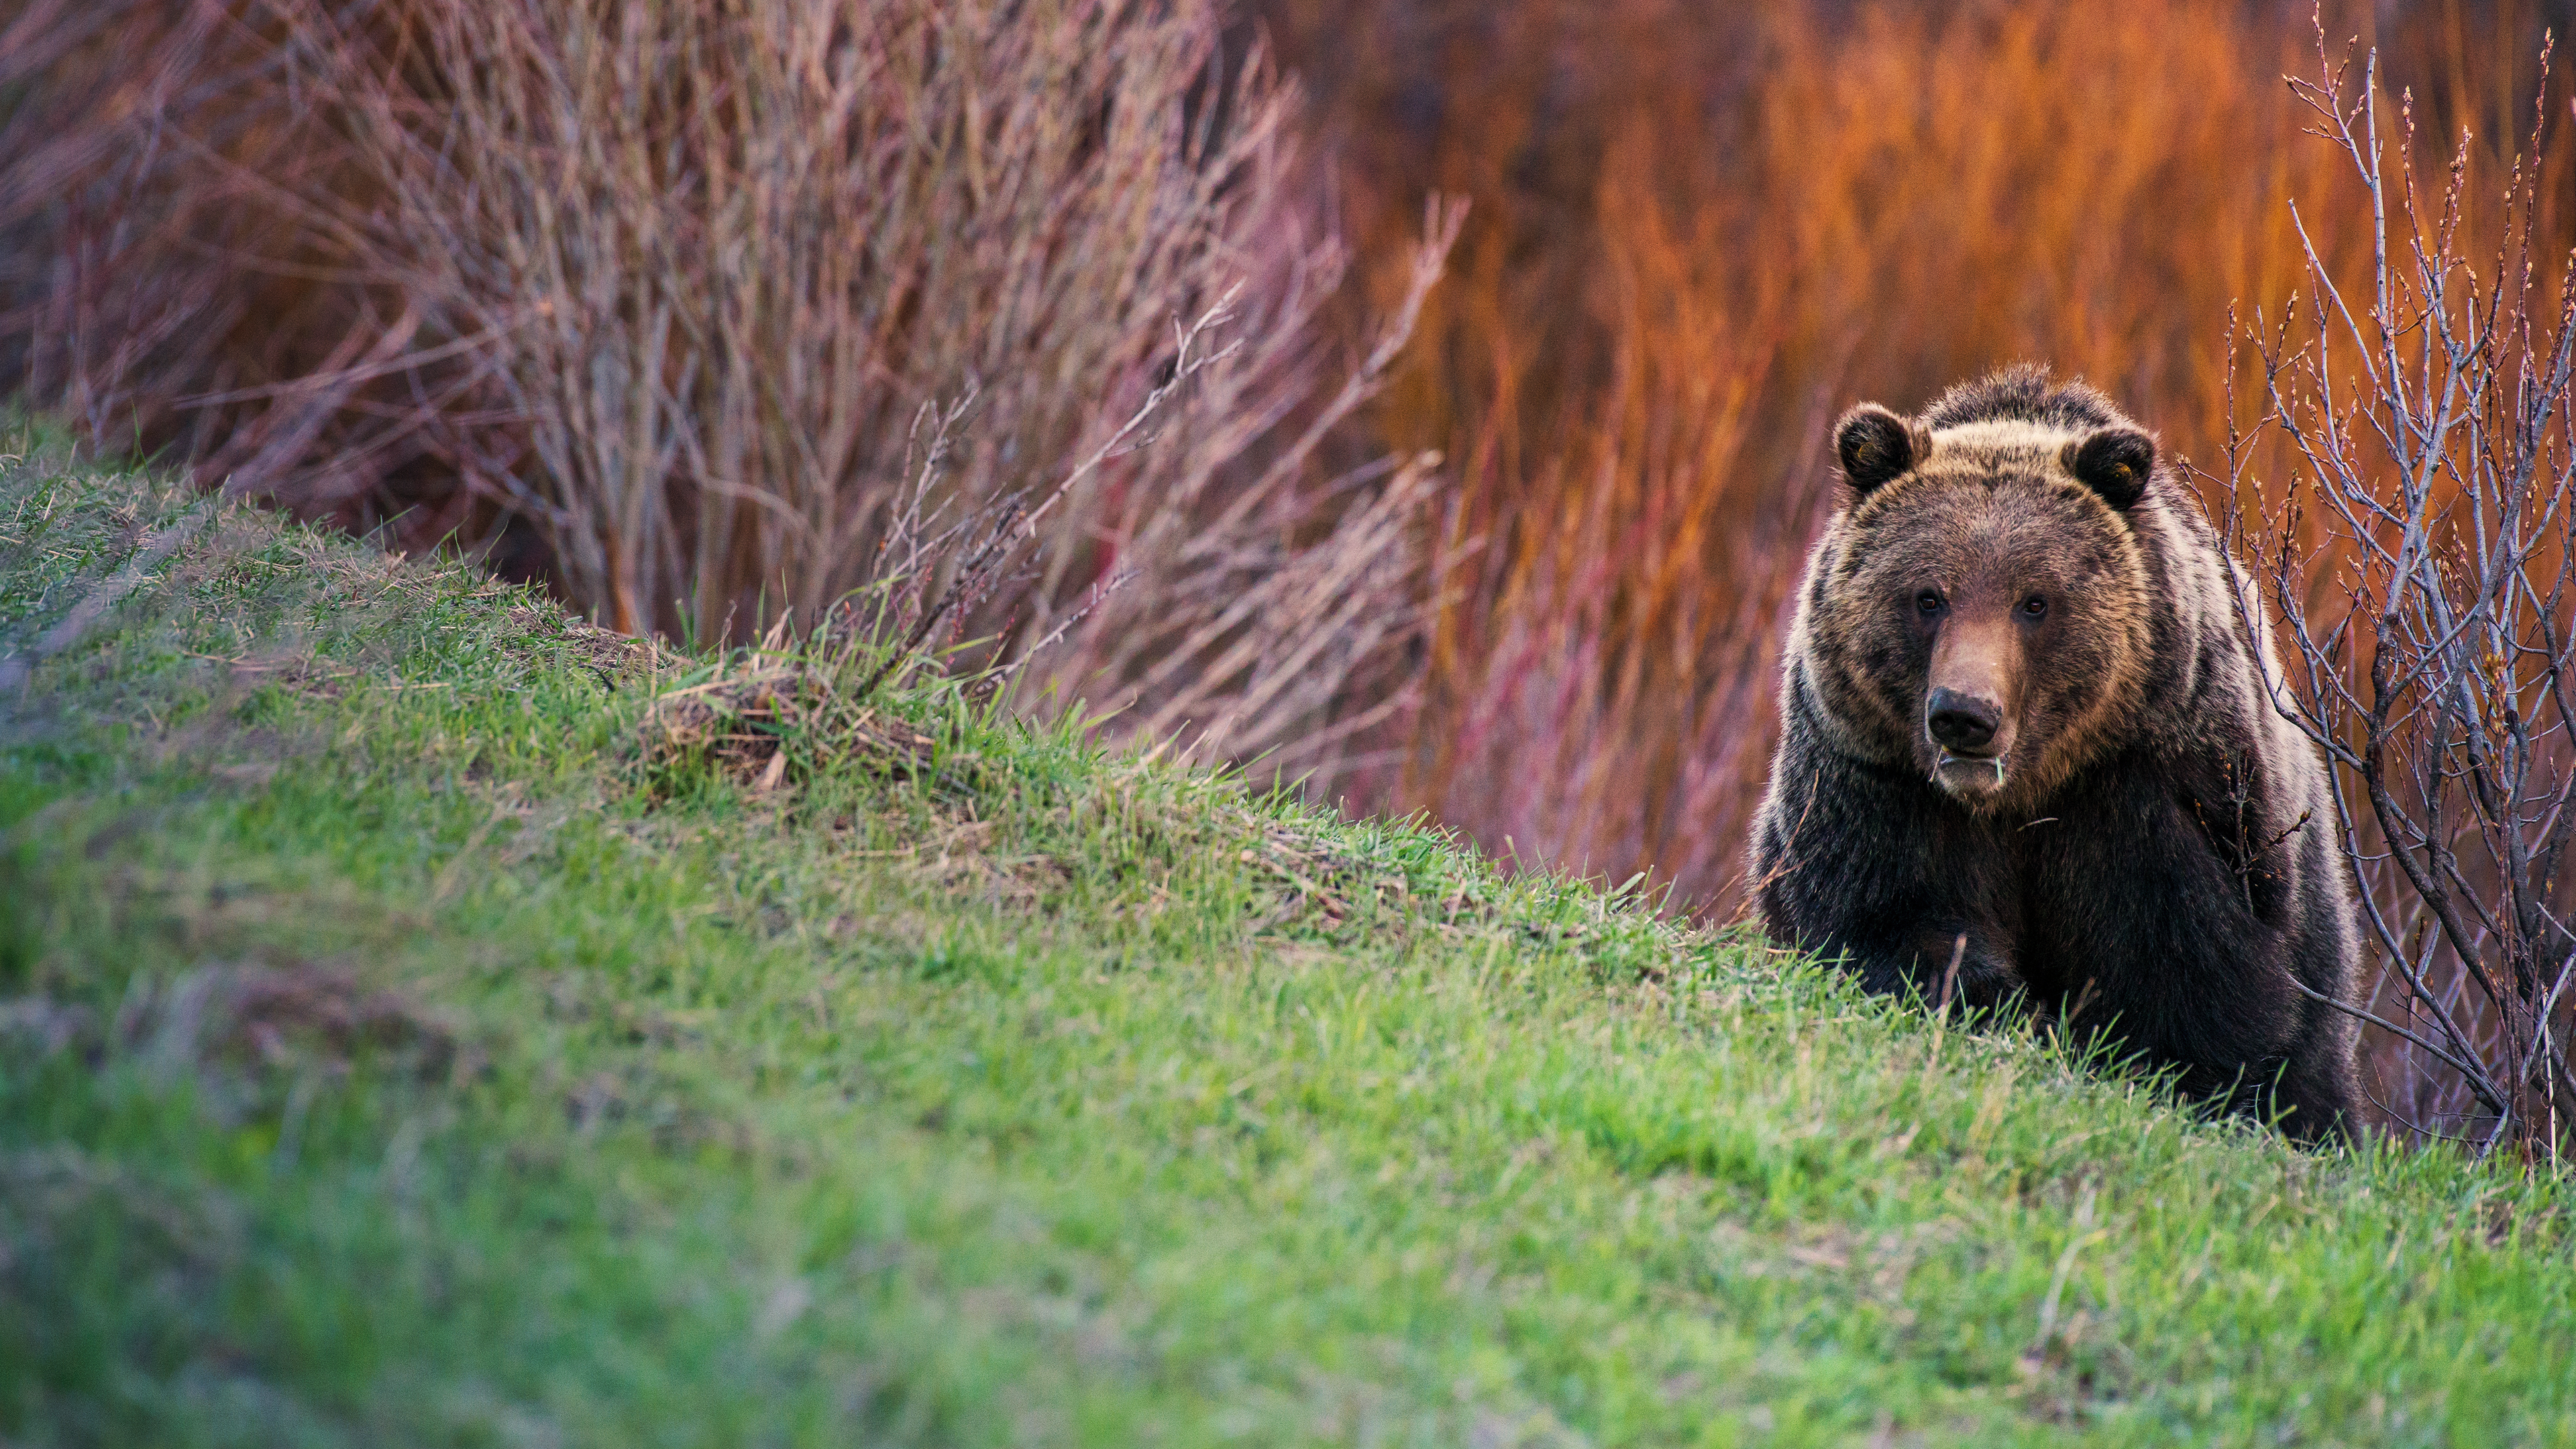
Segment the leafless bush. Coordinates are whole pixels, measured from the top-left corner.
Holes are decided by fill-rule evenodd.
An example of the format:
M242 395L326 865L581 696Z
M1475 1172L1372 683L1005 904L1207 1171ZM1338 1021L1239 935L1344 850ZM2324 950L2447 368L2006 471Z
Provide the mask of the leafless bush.
M561 591L613 628L742 640L902 575L952 606L924 625L1008 655L1063 639L1024 688L1136 706L1127 719L1230 754L1367 726L1393 689L1368 686L1421 589L1410 555L1427 465L1382 459L1335 479L1317 443L1367 397L1409 328L1455 223L1440 212L1417 284L1338 392L1320 315L1342 283L1343 252L1304 221L1284 129L1294 98L1261 54L1228 55L1217 0L1134 6L1111 0L753 0L721 6L654 0L107 0L31 6L0 37L0 74L39 95L0 124L1 330L37 340L26 384L106 438L183 445L209 480L355 520L428 497L441 529L532 522ZM907 506L978 524L927 554L902 534ZM947 420L928 502L915 495L922 409Z
M2319 27L2319 77L2292 83L2320 135L2348 161L2372 200L2380 244L2367 295L2353 295L2311 250L2304 296L2278 323L2253 329L2262 380L2258 422L2230 438L2229 517L2256 563L2239 600L2250 626L2275 613L2290 644L2276 700L2333 762L2334 800L2363 893L2368 942L2384 966L2364 1019L2404 1044L2400 1059L2437 1088L2382 1103L2404 1128L2557 1161L2576 1103L2567 1050L2568 988L2576 952L2562 873L2576 818L2576 415L2576 266L2533 242L2549 117L2545 100L2484 233L2504 240L2483 270L2463 242L2484 199L2472 184L2466 135L2438 192L2418 191L2412 99L2400 96L2392 125L2374 51L2360 64L2333 61ZM2264 441L2287 441L2293 476L2268 495L2248 475L2248 460Z
M211 484L234 478L240 492L282 491L306 510L365 527L420 499L407 480L437 449L420 424L423 411L474 406L458 389L471 377L430 333L421 312L367 273L347 234L323 223L312 198L363 210L376 194L311 99L280 11L191 0L29 0L0 21L0 389L60 412L100 445L174 451ZM446 508L425 522L443 532L463 520Z
M1103 703L1130 709L1126 728L1199 759L1261 760L1263 771L1304 778L1325 799L1347 771L1367 765L1362 745L1417 708L1416 669L1400 647L1417 638L1440 589L1422 548L1439 455L1372 457L1319 485L1313 480L1327 440L1376 394L1410 336L1464 219L1465 207L1436 197L1429 199L1403 291L1330 396L1308 409L1241 368L1209 367L1200 403L1159 442L1177 462L1166 488L1130 491L1097 516L1100 544L1137 581L1100 599L1023 690L1109 689ZM1276 305L1302 316L1325 299L1301 288ZM1261 436L1282 420L1294 424L1275 442ZM1237 471L1234 461L1256 457L1258 469Z

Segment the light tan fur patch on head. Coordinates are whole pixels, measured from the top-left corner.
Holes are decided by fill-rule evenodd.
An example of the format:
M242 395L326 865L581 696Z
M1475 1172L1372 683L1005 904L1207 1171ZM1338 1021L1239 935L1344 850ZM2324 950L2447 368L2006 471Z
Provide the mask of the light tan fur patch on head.
M1926 456L1918 462L1916 473L1921 478L1963 481L1982 479L1990 486L2047 479L2090 497L2093 492L2070 473L2064 463L2068 448L2082 437L2081 433L2015 419L1998 419L1965 424L1933 432Z
M2018 454L2035 459L2056 457L2066 443L2082 435L2065 429L2017 419L1992 419L1963 424L1931 432L1932 452L1922 467L1938 466L1946 460L1953 464L1970 459L1982 462Z

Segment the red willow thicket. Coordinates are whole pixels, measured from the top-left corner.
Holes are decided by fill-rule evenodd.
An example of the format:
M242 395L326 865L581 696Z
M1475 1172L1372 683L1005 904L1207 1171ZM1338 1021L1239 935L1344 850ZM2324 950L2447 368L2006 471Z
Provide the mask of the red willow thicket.
M1340 291L1345 253L1309 221L1287 132L1295 95L1258 51L1229 50L1218 0L1137 6L1106 0L31 0L0 33L0 330L14 387L110 443L174 448L206 481L421 543L491 544L611 627L740 640L891 583L889 547L962 526L978 537L976 608L942 624L1012 652L1061 635L1021 687L1127 706L1137 727L1188 731L1200 752L1329 768L1338 742L1407 697L1393 666L1415 629L1414 522L1431 476L1427 459L1355 455L1336 433L1399 348L1456 222L1436 206L1381 330L1340 363L1319 314ZM958 597L945 578L910 577L906 597Z

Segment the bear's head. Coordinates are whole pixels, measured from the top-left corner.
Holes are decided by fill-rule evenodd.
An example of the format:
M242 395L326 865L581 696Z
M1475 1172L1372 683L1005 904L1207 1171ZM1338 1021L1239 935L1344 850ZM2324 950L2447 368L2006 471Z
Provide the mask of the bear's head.
M2135 527L2158 481L2155 440L2102 404L2099 417L2015 416L1910 419L1867 403L1844 415L1834 437L1842 473L1858 496L1828 529L1802 606L1800 655L1829 730L1848 751L1892 765L1909 762L1951 797L1980 814L2036 809L2069 775L2132 732L2153 639L2149 576Z

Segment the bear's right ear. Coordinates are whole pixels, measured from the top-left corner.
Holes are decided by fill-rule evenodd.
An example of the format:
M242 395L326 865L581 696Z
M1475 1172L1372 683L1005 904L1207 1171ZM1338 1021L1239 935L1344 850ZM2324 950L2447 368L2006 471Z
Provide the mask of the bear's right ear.
M1850 409L1835 426L1835 447L1843 475L1857 492L1866 494L1911 470L1919 461L1916 431L1907 420L1876 403L1864 403Z

